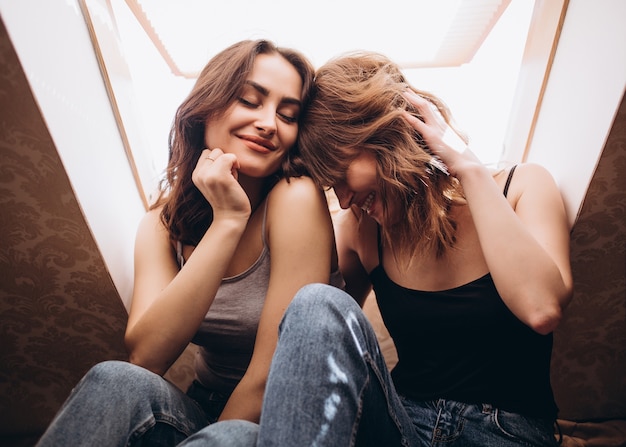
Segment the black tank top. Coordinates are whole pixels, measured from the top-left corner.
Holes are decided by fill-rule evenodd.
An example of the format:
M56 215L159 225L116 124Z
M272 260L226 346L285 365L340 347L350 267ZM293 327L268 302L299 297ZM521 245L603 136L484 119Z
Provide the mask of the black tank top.
M550 383L549 371L552 347L552 334L545 335L538 334L523 323L507 308L498 293L490 274L453 289L433 292L408 289L398 285L389 278L379 260L379 265L371 272L370 276L384 322L395 343L399 360L392 373L397 392L409 398L421 401L447 399L472 404L490 404L497 408L530 416L556 419L557 410ZM506 196L515 166L509 174L504 192ZM382 252L379 245L379 258Z

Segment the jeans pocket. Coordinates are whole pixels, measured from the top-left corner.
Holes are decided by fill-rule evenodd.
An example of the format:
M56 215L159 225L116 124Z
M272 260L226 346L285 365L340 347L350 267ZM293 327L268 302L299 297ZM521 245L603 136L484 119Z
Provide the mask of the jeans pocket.
M504 411L499 409L495 409L493 415L494 422L500 432L504 435L512 440L518 441L521 445L536 446L552 446L557 445L554 433L552 422L544 419L528 417L515 413Z

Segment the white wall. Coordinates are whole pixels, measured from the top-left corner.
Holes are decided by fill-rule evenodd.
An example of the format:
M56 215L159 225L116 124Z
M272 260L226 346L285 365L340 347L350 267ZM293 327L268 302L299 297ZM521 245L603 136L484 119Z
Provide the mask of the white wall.
M136 227L145 210L127 161L119 131L114 118L88 31L77 0L0 0L0 12L16 49L87 220L122 299L128 306L132 289L132 252ZM543 164L553 173L562 190L571 222L576 218L626 85L626 0L570 0L569 6L527 160Z
M449 106L457 125L468 134L472 150L483 163L490 165L498 163L503 152L503 147L514 96L518 81L518 73L523 54L533 8L533 2L528 0L517 0L510 3L478 51L470 62L459 67L410 69L404 70L409 82L416 87L436 94ZM514 161L520 161L517 156Z
M561 187L570 221L573 225L577 216L626 87L626 0L570 0L557 50L539 114L527 161L539 163L547 167L552 173Z
M75 192L77 198L115 284L124 303L128 306L132 292L133 250L136 227L145 210L126 156L118 127L115 120L87 27L77 0L0 0L0 13L7 29Z

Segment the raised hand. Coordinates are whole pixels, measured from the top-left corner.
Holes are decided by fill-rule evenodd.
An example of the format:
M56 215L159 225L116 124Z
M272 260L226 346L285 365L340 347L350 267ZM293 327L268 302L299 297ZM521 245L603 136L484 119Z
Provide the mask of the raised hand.
M463 165L469 163L474 164L479 162L478 158L471 152L466 143L452 128L444 118L434 104L411 90L407 89L404 94L407 101L417 109L422 117L423 121L408 112L404 111L404 116L408 123L419 132L433 154L437 156L447 167L450 174L456 175Z
M223 152L220 148L214 149L204 149L199 159L192 175L192 180L194 184L202 193L213 208L214 219L227 218L248 219L251 213L251 205L248 197L238 180L238 174L239 164L235 155Z

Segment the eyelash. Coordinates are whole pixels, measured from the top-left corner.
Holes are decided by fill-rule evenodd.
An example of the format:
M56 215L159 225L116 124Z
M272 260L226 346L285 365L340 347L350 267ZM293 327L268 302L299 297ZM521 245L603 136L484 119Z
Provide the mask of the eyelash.
M297 117L292 117L284 114L278 113L278 116L283 120L288 123L295 123L298 121ZM240 96L239 101L245 106L247 107L256 108L260 106L247 100Z

